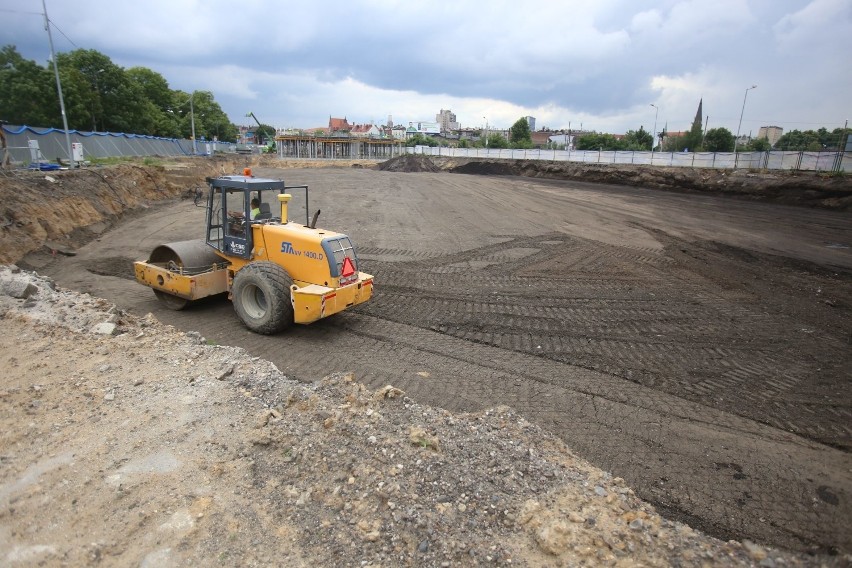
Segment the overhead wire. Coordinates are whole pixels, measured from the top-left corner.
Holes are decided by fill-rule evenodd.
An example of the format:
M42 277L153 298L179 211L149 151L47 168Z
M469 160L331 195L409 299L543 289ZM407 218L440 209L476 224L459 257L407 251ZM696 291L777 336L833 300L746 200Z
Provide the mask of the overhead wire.
M80 49L79 46L70 39L53 21L49 19L49 21L57 31L71 43L75 48Z

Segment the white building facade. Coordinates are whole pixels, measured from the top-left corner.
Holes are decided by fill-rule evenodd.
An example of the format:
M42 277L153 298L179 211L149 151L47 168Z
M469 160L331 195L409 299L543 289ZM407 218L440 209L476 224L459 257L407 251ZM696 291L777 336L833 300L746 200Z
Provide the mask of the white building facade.
M455 114L448 110L441 109L439 113L436 116L436 120L440 126L440 131L445 133L459 130L460 127Z

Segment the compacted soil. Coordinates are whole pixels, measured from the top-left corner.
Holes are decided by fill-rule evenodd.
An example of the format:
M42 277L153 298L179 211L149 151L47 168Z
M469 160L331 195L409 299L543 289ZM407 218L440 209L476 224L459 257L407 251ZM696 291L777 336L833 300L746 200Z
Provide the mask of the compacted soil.
M223 565L439 565L702 564L843 564L852 550L852 388L852 219L847 209L848 181L827 178L820 199L801 198L800 207L777 203L779 193L756 191L755 172L748 192L595 184L555 176L449 174L456 166L407 158L382 167L311 168L272 161L252 164L256 174L309 185L311 209L322 209L319 225L351 235L363 269L376 275L376 296L358 309L268 338L244 330L226 298L212 298L179 313L167 310L132 275L132 260L144 259L156 244L202 237L205 212L192 199L206 176L241 171L245 163L221 160L147 166L136 164L79 172L11 173L0 178L5 207L0 245L6 267L0 399L0 557L11 563L185 565L216 557ZM295 195L290 218L304 215Z

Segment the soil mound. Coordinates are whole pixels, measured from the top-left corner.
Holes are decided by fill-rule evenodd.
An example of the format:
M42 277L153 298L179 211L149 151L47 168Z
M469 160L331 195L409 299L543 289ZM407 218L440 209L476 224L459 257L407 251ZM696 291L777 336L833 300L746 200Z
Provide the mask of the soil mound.
M432 162L442 171L465 174L499 176L519 176L546 179L567 180L639 187L680 192L719 194L742 199L768 201L790 205L849 211L852 207L852 178L847 175L835 175L813 172L732 170L703 168L653 167L643 165L554 162L531 160L491 159L433 157Z
M406 154L387 161L379 165L379 170L383 171L400 172L438 172L442 169L436 165L430 158L424 155Z
M852 178L847 175L835 175L818 172L733 170L703 168L655 167L641 165L556 162L536 160L461 158L407 154L379 164L378 170L397 172L442 172L494 176L517 176L632 186L671 191L719 194L742 199L768 201L790 205L849 211L852 207Z

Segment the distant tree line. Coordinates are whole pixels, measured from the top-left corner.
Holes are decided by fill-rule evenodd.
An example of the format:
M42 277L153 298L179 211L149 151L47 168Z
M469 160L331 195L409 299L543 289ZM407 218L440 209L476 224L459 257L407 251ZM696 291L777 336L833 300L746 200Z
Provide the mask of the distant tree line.
M113 63L109 57L95 50L78 49L71 52L56 54L69 129L85 131L122 132L176 138L190 138L192 134L191 107L194 111L195 132L198 139L218 139L224 141L236 141L239 131L230 121L210 91L196 91L192 93L170 89L163 75L144 67L123 68ZM63 128L52 62L43 66L34 61L24 59L12 44L0 48L0 118L11 124Z
M846 139L846 135L849 129L837 128L830 132L824 127L815 131L811 130L801 131L797 130L793 130L783 134L773 147L779 150L803 150L810 151L833 150L838 149L838 145L845 145Z
M575 145L576 149L581 150L623 150L650 151L652 146L653 138L652 134L644 130L641 125L638 131L630 130L622 137L617 137L611 134L604 134L590 133L577 138Z
M793 130L782 135L773 147L766 138L754 138L736 146L737 151L745 152L774 150L808 151L834 150L845 143L847 130L837 128L830 132L823 127L816 131L812 130L805 131ZM658 141L654 146L656 151L733 152L735 137L726 127L714 128L703 131L699 123L694 123L690 131L678 136L671 136L664 130L658 134ZM651 151L654 136L641 126L638 130L629 130L623 137L610 134L589 133L576 137L575 148L581 150L626 151ZM458 148L532 148L531 134L527 120L521 117L510 129L508 139L498 132L481 133L479 140L458 140ZM418 133L406 140L407 146L450 146L450 141Z
M737 152L767 151L772 149L790 151L833 151L845 143L847 130L837 128L830 132L824 127L816 131L810 130L803 132L795 130L783 134L773 147L767 138L753 138L736 146ZM658 134L659 142L654 148L659 151L732 152L735 146L735 135L725 128L713 128L703 132L699 124L697 128L693 125L691 130L679 136L670 136L664 131ZM639 131L629 131L625 136L618 138L613 135L592 133L583 135L576 140L575 147L579 150L602 150L606 151L621 150L651 150L652 137L640 127Z

